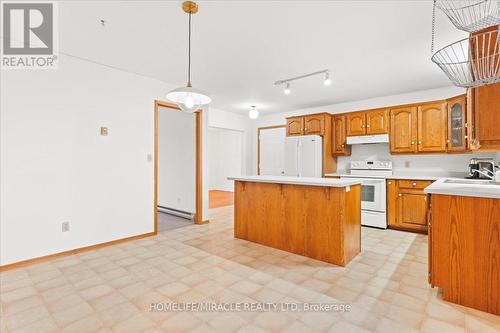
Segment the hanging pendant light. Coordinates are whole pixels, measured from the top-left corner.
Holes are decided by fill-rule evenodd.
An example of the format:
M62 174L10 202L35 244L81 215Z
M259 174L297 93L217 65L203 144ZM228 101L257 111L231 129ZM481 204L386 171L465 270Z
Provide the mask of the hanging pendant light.
M166 94L166 98L178 105L181 110L188 113L196 112L201 106L209 104L211 101L210 97L198 89L192 87L191 80L191 16L198 12L198 5L192 1L185 1L182 5L183 11L187 13L189 22L188 43L188 81L186 86L175 89Z

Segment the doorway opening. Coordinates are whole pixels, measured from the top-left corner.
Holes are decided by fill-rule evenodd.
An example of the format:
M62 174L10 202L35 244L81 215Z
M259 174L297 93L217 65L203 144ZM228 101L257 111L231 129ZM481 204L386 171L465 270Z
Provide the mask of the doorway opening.
M199 224L209 223L203 220L202 193L202 109L193 114L182 113L176 105L167 102L156 100L154 108L154 140L154 232L171 229L194 223Z
M208 134L208 148L209 152L208 161L208 177L209 199L209 208L216 208L233 205L234 201L234 182L226 179L231 176L242 176L244 168L244 146L243 131L221 128L209 127Z
M257 130L257 175L280 176L284 175L285 161L285 148L286 126L282 125L275 126L261 127Z

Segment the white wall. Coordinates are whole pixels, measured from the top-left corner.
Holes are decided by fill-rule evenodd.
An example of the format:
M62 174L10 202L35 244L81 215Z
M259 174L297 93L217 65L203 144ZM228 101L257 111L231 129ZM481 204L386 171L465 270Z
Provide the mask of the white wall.
M58 70L23 70L13 71L1 70L0 81L0 266L11 263L153 231L154 166L152 160L154 152L154 100L163 98L174 86L149 78L61 55ZM203 217L208 215L208 149L206 137L210 110L204 110L203 118ZM109 134L106 138L99 135L99 126L109 126ZM61 233L61 223L70 221L70 232Z
M479 158L496 158L494 153L443 154L429 154L407 155L391 155L389 151L389 144L370 144L368 145L353 145L351 156L342 157L338 157L338 161L337 169L342 170L349 169L349 162L357 160L392 160L394 171L402 171L410 169L416 169L437 172L445 171L460 172L467 172L468 168L469 160L474 157Z
M153 231L153 163L148 161L147 154L153 154L154 134L154 99L163 95L168 88L161 82L67 57L60 57L59 69L55 70L33 70L1 71L1 163L0 264L5 264ZM70 231L62 234L60 225L64 221L70 221ZM99 135L99 126L109 126L109 135L105 137Z
M261 117L256 121L252 123L252 128L250 131L249 145L250 159L248 173L254 175L257 173L256 163L257 157L257 147L256 132L258 127L277 125L282 125L286 124L286 117L297 115L317 113L322 112L326 112L334 114L389 106L422 102L447 98L465 93L464 89L452 86L428 90L418 91L410 93L380 97L362 100L353 101L319 107L295 110L288 112L267 115ZM453 160L452 155L439 155L441 158ZM412 160L416 157L407 157ZM378 153L383 154L382 150ZM391 156L392 160L395 156ZM454 163L450 162L450 165Z
M189 114L166 108L160 107L158 113L158 205L164 207L178 210L194 214L196 210L196 147L195 136L196 138L195 114Z
M240 131L221 129L210 129L208 132L209 150L211 153L208 158L209 166L209 190L234 191L234 182L226 179L230 176L241 176L243 173L243 136L244 132Z
M224 129L242 132L242 175L247 175L252 173L252 164L254 161L251 155L252 144L251 140L256 139L252 132L257 130L252 126L254 122L245 115L238 114L210 107L208 114L208 127L215 129ZM218 154L209 147L207 149L207 154ZM206 172L210 172L209 165Z

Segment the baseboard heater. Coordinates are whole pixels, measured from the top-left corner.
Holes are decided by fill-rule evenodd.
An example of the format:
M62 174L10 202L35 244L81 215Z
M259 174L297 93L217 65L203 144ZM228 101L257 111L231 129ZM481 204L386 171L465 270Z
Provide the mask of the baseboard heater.
M191 220L195 220L194 219L195 214L192 213L179 210L158 205L158 211L176 216L187 219Z

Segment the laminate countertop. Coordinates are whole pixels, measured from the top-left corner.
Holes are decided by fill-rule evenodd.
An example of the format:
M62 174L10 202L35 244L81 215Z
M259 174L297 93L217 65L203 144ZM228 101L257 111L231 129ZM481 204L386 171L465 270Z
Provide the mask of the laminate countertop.
M240 181L253 182L272 183L283 184L302 185L313 186L336 187L348 187L352 185L360 184L360 182L355 180L339 179L326 178L308 177L300 177L278 176L243 176L239 177L228 177L228 180Z
M394 171L392 175L377 175L351 174L350 170L339 170L335 173L325 174L325 177L342 177L365 178L380 178L391 179L414 180L432 180L434 181L443 178L465 178L468 174L464 172L433 171L417 170L411 170L406 171Z
M500 183L495 183L485 180L466 180L459 178L440 178L424 189L424 192L430 194L437 194L459 196L489 198L500 199Z

